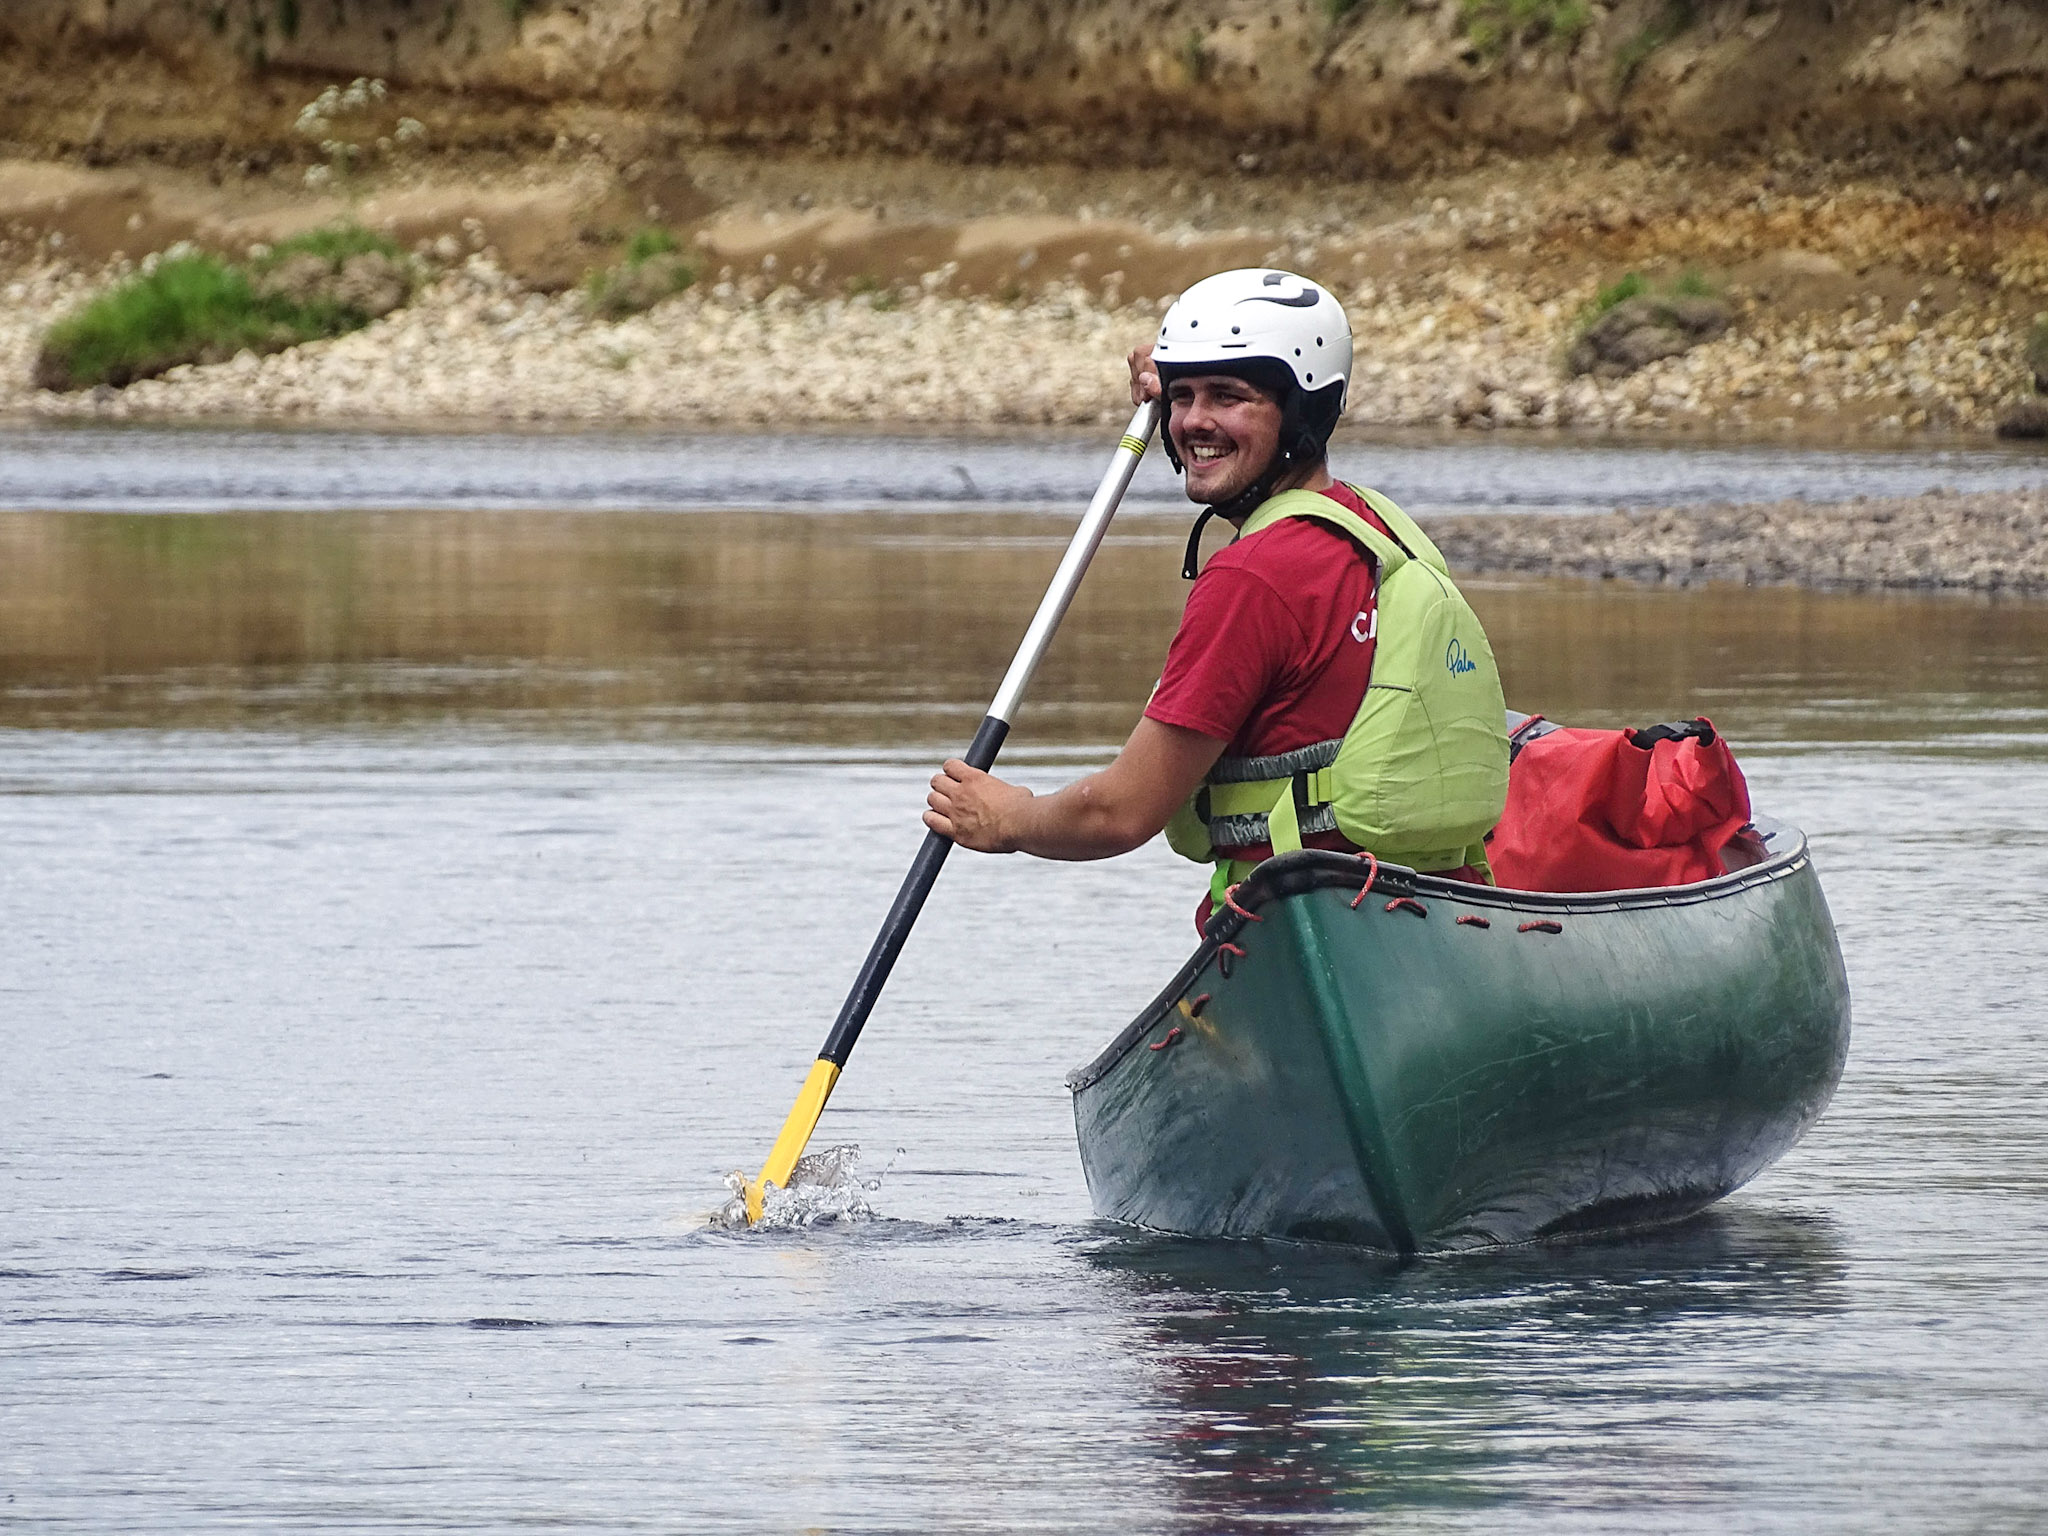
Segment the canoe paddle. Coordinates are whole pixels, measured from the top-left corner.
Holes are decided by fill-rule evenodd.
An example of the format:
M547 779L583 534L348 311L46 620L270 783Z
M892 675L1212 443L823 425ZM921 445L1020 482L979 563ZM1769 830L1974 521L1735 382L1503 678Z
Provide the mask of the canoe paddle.
M816 1126L833 1089L950 850L952 839L929 830L757 1179L745 1185L744 1196L749 1225L761 1220L768 1185L785 1187ZM1104 536L1158 423L1159 404L1150 400L1137 409L1063 557L992 702L963 758L970 766L985 771L992 767L1010 728L1011 719Z

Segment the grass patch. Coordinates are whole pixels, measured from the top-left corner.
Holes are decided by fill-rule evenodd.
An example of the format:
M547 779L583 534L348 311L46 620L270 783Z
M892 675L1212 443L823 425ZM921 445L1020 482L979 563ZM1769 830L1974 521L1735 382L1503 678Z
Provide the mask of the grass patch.
M2048 366L2048 315L2041 315L2036 317L2027 336L2024 349L2024 356L2026 364L2036 378L2038 388L2048 393Z
M1574 335L1581 335L1603 316L1626 301L1643 296L1668 299L1710 299L1719 297L1719 290L1697 267L1687 267L1669 284L1656 284L1639 272L1631 271L1597 289L1594 298L1578 312Z
M1589 323L1627 300L1649 292L1650 283L1639 273L1630 271L1611 283L1602 286L1597 290L1594 298L1584 311L1583 321Z
M643 265L655 257L675 253L679 247L670 230L655 226L647 226L636 231L628 240L623 258L626 263L633 266Z
M363 254L376 254L395 260L405 259L400 247L389 237L350 222L322 227L279 241L251 263L252 270L261 273L272 271L292 256L315 255L337 269L351 257Z
M208 254L188 252L165 257L56 322L45 335L35 368L40 387L67 391L103 384L119 387L184 364L226 361L245 349L263 354L360 328L371 318L364 310L334 295L290 295L263 290L259 276L293 254L331 255L330 265L337 268L347 256L371 249L400 260L392 242L349 226L301 235L272 249L253 270Z
M1322 0L1322 5L1328 19L1332 22L1338 22L1362 5L1367 0Z
M675 237L666 229L646 225L630 236L618 264L591 272L584 282L586 298L593 313L614 320L645 311L664 299L689 288L696 280L696 272L680 255Z
M1569 49L1591 23L1591 13L1586 0L1461 0L1460 22L1467 39L1484 54L1494 55L1504 50L1511 40L1528 44L1555 41Z
M1686 267L1666 291L1673 297L1690 298L1717 298L1721 295L1718 287L1709 281L1697 267Z

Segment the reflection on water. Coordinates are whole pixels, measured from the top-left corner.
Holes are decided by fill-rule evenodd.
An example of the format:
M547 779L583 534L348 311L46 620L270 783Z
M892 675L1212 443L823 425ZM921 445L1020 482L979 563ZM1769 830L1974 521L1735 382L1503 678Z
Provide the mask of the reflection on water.
M854 744L949 741L972 729L1070 532L1071 519L1020 513L929 515L449 513L161 515L0 514L0 725L343 726L481 716L545 730L664 731L715 739ZM1648 590L1578 584L1474 581L1470 587L1501 656L1512 701L1566 720L1619 721L1703 710L1742 740L1908 739L1931 727L1997 739L2038 728L2048 691L2048 604L1949 597L1816 595L1785 589ZM1120 740L1149 690L1184 598L1174 533L1129 527L1112 535L1039 676L1019 747Z
M1723 1207L1674 1229L1572 1246L1544 1246L1411 1264L1283 1245L1190 1242L1136 1235L1092 1247L1089 1262L1127 1282L1159 1389L1174 1407L1162 1442L1190 1528L1313 1529L1339 1517L1412 1509L1472 1509L1554 1497L1580 1480L1601 1477L1608 1501L1668 1495L1691 1479L1710 1493L1718 1475L1706 1421L1692 1454L1627 1468L1613 1440L1648 1415L1682 1438L1695 1410L1673 1391L1661 1357L1676 1338L1775 1328L1786 1337L1849 1306L1846 1258L1826 1216ZM1571 1438L1541 1428L1539 1403L1571 1402Z

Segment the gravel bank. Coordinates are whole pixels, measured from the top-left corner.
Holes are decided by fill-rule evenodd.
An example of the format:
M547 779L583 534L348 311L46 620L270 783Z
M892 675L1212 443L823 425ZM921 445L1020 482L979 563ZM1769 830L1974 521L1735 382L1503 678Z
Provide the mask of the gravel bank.
M773 271L727 264L646 314L611 323L591 316L581 292L530 293L484 251L441 268L410 305L354 335L273 355L180 370L127 388L55 395L32 386L35 349L47 325L125 269L75 270L46 260L16 273L0 292L0 415L52 418L560 421L673 421L696 426L800 421L953 425L1108 424L1124 419L1122 354L1154 329L1164 298L1126 298L1112 281L1059 280L1011 301L955 290L947 266L858 297L778 283ZM1567 378L1560 363L1576 312L1592 295L1591 279L1545 269L1510 279L1435 244L1437 215L1402 234L1417 250L1416 271L1343 278L1352 261L1338 250L1278 249L1263 256L1327 275L1345 301L1359 340L1350 421L1364 427L1779 432L1898 436L1922 429L1984 433L2031 388L2013 315L1990 301L1867 298L1832 312L1772 313L1742 284L1729 288L1737 323L1727 335L1620 379ZM1482 209L1469 222L1513 240L1518 224ZM1811 273L1841 265L1809 253L1791 266Z
M2048 593L2048 491L1855 500L1831 505L1789 501L1758 505L1622 512L1595 516L1466 516L1433 520L1426 526L1458 572L1554 575L1689 585L1710 582L1797 585L1824 590L1929 589L2038 595Z
M596 423L670 421L696 426L805 423L1073 424L1127 416L1125 353L1154 324L1150 310L1106 307L1057 289L1025 306L934 294L809 298L794 289L708 283L616 324L592 318L580 293L530 294L481 253L443 273L408 307L351 335L263 357L246 352L224 365L183 367L117 391L105 388L62 395L33 389L28 373L47 322L90 292L98 280L46 267L11 282L0 328L0 415L52 418L377 420Z

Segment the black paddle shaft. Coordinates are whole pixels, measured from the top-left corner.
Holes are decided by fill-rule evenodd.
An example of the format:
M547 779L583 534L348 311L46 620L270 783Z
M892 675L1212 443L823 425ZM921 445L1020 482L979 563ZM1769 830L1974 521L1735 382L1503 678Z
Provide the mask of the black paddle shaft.
M904 880L819 1055L843 1068L953 845L951 838L930 830ZM972 767L985 771L992 767L1010 728L1008 722L990 715L984 717L963 759Z

